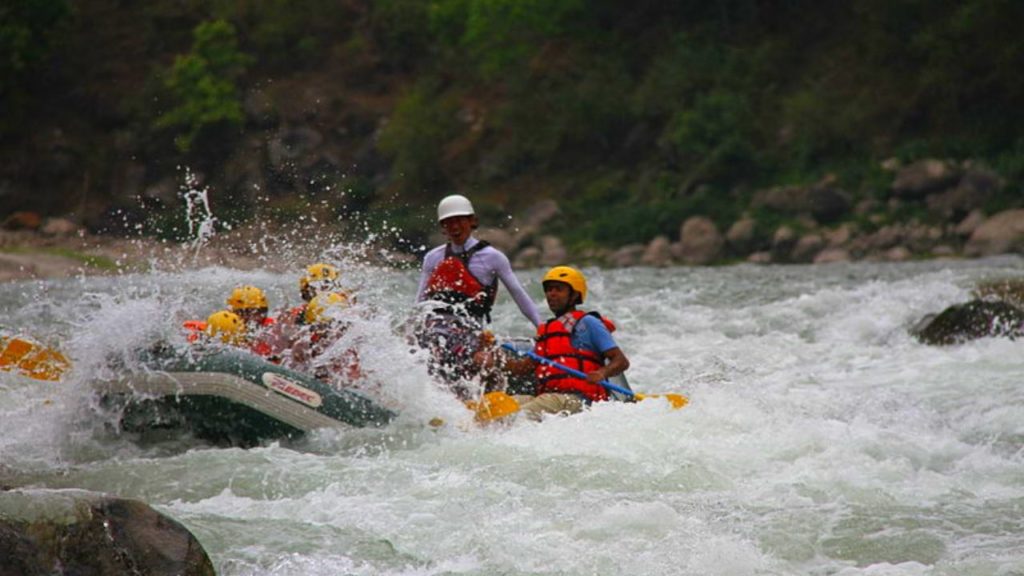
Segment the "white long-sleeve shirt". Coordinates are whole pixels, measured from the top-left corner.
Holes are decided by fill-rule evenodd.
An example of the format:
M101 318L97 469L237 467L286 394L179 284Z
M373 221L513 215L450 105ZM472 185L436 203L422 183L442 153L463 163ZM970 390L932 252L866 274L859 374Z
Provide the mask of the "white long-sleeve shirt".
M541 323L539 312L535 304L526 292L512 270L509 259L500 251L492 246L487 246L477 252L470 258L468 268L471 274L484 285L492 285L496 278L500 279L525 317L535 326ZM444 258L447 243L432 249L425 255L417 292L416 303L426 300L426 289L430 276ZM480 240L470 237L463 246L452 246L452 251L456 254L460 254L476 245Z

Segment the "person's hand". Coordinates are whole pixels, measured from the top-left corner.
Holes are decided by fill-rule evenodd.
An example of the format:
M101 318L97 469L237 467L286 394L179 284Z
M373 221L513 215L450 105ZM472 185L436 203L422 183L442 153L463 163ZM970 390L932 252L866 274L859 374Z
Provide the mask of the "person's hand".
M607 379L604 369L597 369L587 374L587 381L594 384L598 384L603 380Z
M492 349L483 348L473 353L473 362L480 370L490 370L494 368L497 362L497 356Z
M489 330L485 330L481 332L479 339L479 346L480 350L492 348L495 346L496 340L494 334Z

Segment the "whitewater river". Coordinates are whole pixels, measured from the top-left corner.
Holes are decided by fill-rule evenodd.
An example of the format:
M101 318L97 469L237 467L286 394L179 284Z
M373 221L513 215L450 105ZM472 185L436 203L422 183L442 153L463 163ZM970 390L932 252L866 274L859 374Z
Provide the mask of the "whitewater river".
M386 429L333 431L302 440L246 450L212 448L185 438L143 447L113 433L88 391L88 380L110 374L106 362L161 337L180 343L179 321L213 312L238 282L265 286L274 308L297 304L298 262L293 273L239 272L221 268L0 285L0 309L7 330L29 334L65 350L76 365L67 381L48 385L0 372L0 479L9 484L56 488L77 487L141 499L185 524L201 540L221 575L523 575L527 574L690 575L812 574L865 575L1024 575L1024 342L990 338L948 348L925 347L906 332L923 315L966 300L977 280L1024 275L1024 259L1009 257L989 260L811 266L588 270L592 306L618 322L617 339L632 362L630 381L641 392L685 392L692 404L676 412L661 401L601 405L579 416L477 429L468 412L430 381L422 360L395 331L410 312L417 273L352 265L344 273L373 317L359 324L365 367L383 383L381 392L403 415ZM524 337L532 331L502 290L494 330L503 337ZM518 273L543 308L538 270ZM436 416L447 422L436 430L425 423Z

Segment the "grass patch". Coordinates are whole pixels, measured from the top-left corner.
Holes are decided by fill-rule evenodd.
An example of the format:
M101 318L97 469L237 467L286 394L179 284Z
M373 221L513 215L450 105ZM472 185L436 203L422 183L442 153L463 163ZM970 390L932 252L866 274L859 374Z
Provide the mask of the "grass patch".
M20 247L0 249L1 252L20 254L34 254L38 253L51 255L71 259L79 262L88 267L103 271L116 271L120 268L115 261L109 258L102 256L91 255L75 251L67 248L55 247L42 247L36 248Z

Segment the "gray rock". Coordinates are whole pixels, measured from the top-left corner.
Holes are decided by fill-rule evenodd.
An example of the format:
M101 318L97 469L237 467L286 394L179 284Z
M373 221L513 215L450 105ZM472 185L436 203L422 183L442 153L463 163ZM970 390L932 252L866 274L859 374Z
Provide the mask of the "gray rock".
M672 260L671 243L668 237L663 235L659 235L648 244L641 258L641 263L648 266L663 267L668 266Z
M714 222L705 216L694 216L689 218L682 224L680 232L680 240L682 256L682 261L687 264L696 265L705 265L721 258L725 241Z
M820 264L842 262L847 262L851 260L851 256L848 251L840 248L826 248L817 254L814 258L813 263Z
M850 210L851 200L847 193L835 186L835 177L830 174L817 183L809 186L796 186L778 187L755 192L750 205L755 208L767 208L791 215L808 214L820 222L833 222Z
M515 257L513 261L514 267L522 269L523 268L533 268L539 266L541 257L541 252L540 248L533 246L528 246L520 251Z
M956 185L944 191L927 196L926 203L932 213L947 219L955 217L959 218L970 211L982 208L995 192L999 190L1003 184L999 177L990 171L976 167L968 167Z
M610 255L610 261L613 266L622 268L627 267L632 267L638 265L646 247L642 244L630 244L621 247Z
M922 198L931 192L944 189L953 185L959 180L961 174L958 168L947 162L935 159L925 159L913 163L901 169L897 172L891 187L893 193L898 197L911 199Z
M951 306L932 318L927 317L918 322L911 331L922 343L934 345L947 345L960 343L970 340L985 337L1018 337L1024 335L1024 311L1006 302L996 301L973 300L967 303Z
M829 248L835 248L840 247L848 243L852 237L852 231L849 225L844 224L832 230L824 231L823 236Z
M1015 252L1024 252L1024 209L1014 209L1001 212L994 215L975 229L965 247L964 252L966 256L984 256Z
M550 235L546 235L540 238L540 244L541 254L540 263L545 266L554 266L567 264L567 252L560 238Z
M809 234L801 237L794 246L789 257L795 262L802 263L812 262L825 245L824 239L819 234Z
M977 209L972 211L962 220L958 223L954 229L954 232L958 235L964 237L968 237L979 227L985 222L985 216L983 210Z
M748 253L753 247L753 242L755 237L756 221L748 216L734 222L728 230L725 236L729 246L735 253L740 254Z
M909 260L912 256L912 254L909 249L903 246L897 246L886 251L884 256L885 260L892 262L901 262Z
M194 536L178 522L154 510L143 502L79 490L39 490L18 489L0 493L0 575L71 574L124 574L210 576L215 574L211 561Z
M772 238L771 251L774 261L788 261L791 253L798 240L798 236L794 230L788 226L779 226Z
M750 254L747 258L747 262L757 264L770 264L773 260L771 252L765 251L761 251Z

